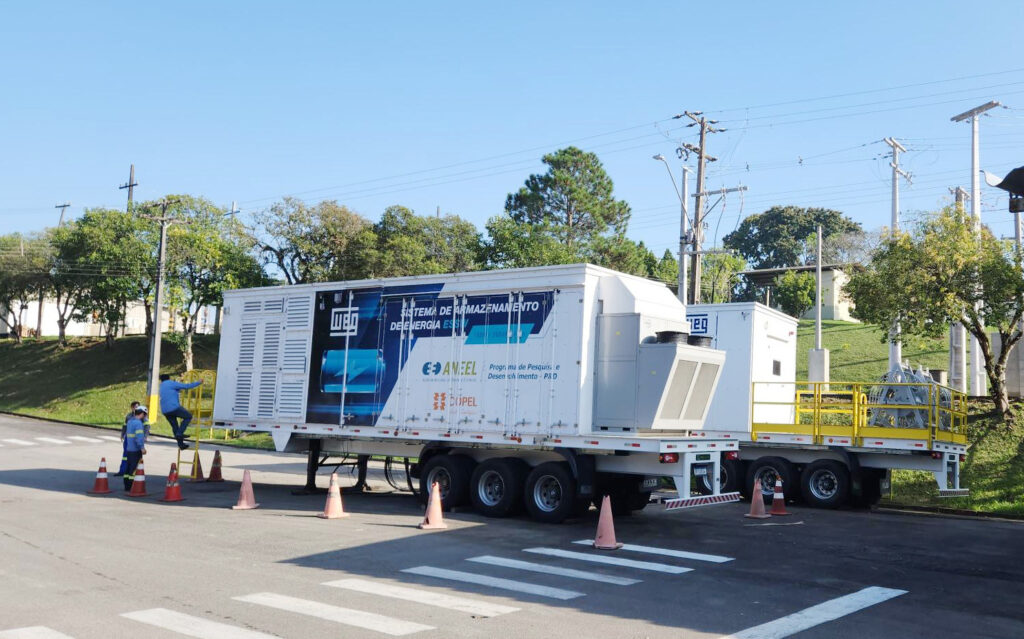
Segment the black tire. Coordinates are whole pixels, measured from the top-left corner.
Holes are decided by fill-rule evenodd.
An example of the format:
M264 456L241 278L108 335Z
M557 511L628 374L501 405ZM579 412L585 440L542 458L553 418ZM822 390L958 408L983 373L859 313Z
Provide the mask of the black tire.
M750 462L746 474L746 490L752 494L754 481L760 479L763 498L768 501L772 500L774 492L775 478L780 478L783 483L783 493L787 500L795 498L797 494L797 478L795 470L790 462L778 457L764 457Z
M635 492L630 494L627 498L627 506L631 512L638 512L643 510L650 502L652 492L648 491L649 492Z
M420 500L426 504L431 483L437 481L440 488L442 508L446 510L465 505L469 500L470 480L474 464L472 459L463 455L438 454L430 458L422 467L420 473Z
M739 460L723 460L720 465L721 493L735 492L739 490L741 468ZM706 495L713 494L713 489L710 474L706 474L697 478L697 487Z
M524 485L523 500L527 510L534 520L547 523L560 523L578 511L579 501L576 497L577 483L568 465L563 462L547 462L536 466L529 474Z
M512 458L493 458L480 463L473 471L470 481L469 499L475 511L487 517L506 517L519 511L522 504L523 487L530 468L522 461Z
M819 460L805 467L802 474L801 481L802 492L807 505L819 508L835 509L844 504L849 496L850 486L850 475L846 466L839 462L831 460Z
M869 508L876 505L880 500L882 495L881 482L885 475L885 470L872 468L862 468L860 480L861 490L859 495L851 495L850 500L851 504L857 507L864 508Z

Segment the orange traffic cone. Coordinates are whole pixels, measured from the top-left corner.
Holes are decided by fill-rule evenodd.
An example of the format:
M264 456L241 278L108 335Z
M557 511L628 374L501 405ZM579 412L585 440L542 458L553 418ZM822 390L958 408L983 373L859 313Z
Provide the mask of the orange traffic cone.
M769 514L772 516L783 516L792 515L785 510L785 500L781 478L777 478L774 488L772 506Z
M204 481L204 476L201 464L201 460L198 449L197 451L196 449L193 460L193 476L190 476L190 482L200 482Z
M763 519L772 516L765 513L764 499L761 490L761 484L759 479L756 479L752 491L750 512L744 516L748 518Z
M112 492L109 488L105 457L101 459L100 465L94 482L93 490L87 491L87 494L109 494Z
M206 480L208 482L223 482L222 472L221 468L222 464L221 455L219 450L217 450L213 459L211 470L209 476Z
M441 500L438 483L433 481L430 489L429 498L424 520L418 527L422 529L430 530L435 529L447 529L447 524L443 522L442 513Z
M594 549L609 550L616 550L621 548L623 544L616 541L614 529L612 509L609 494L603 497L598 523L597 532L593 545Z
M178 479L177 467L175 463L172 463L171 465L164 496L160 501L169 502L173 502L182 501L183 499Z
M142 459L140 459L134 473L134 478L128 497L144 497L148 496L146 489L144 469L144 464Z
M260 505L255 502L252 484L249 470L245 470L237 504L231 508L238 510L245 509L254 509Z
M324 519L332 519L348 517L349 513L344 512L336 473L332 473L324 512L317 516Z

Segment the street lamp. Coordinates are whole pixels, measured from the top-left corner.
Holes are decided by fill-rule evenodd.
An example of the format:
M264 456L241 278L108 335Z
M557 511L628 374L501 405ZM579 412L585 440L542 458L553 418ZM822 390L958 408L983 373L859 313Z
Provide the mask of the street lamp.
M687 278L686 261L687 255L686 246L688 234L687 192L688 188L688 176L690 169L686 166L682 165L682 192L678 187L670 166L663 155L657 153L652 159L664 163L667 170L680 203L680 222L678 276L678 287L677 298L685 305L687 301Z

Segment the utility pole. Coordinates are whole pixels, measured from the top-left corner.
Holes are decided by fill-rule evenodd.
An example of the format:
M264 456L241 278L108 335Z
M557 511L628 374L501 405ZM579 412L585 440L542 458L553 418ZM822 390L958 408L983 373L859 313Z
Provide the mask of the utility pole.
M700 126L699 143L698 148L686 143L682 144L683 148L697 154L698 158L697 170L693 238L693 244L694 248L692 258L691 298L694 304L700 303L701 276L701 251L703 239L704 209L704 195L706 163L718 160L706 154L706 134L726 131L723 129L718 129L713 126L718 121L706 119L700 111L694 112L686 111L682 114L676 115L674 119L689 117L693 122L687 127Z
M60 216L58 224L58 227L62 226L64 220L65 214L66 209L72 205L69 201L62 204L57 204L54 208L61 210Z
M130 174L128 182L119 186L119 189L127 189L128 193L127 200L127 211L130 212L133 199L133 188L139 184L135 181L134 170L134 164L130 164Z
M688 213L688 185L690 168L682 164L682 192L677 185L671 167L665 157L661 154L657 154L652 158L663 163L667 170L680 203L679 259L678 264L678 280L677 297L685 306L687 302L687 270L686 261L688 253L687 246L690 240L688 229L689 222ZM677 151L681 160L685 151L680 147Z
M967 376L967 355L966 350L967 334L963 325L959 322L950 325L949 348L949 385L960 392L967 393L968 389ZM960 210L964 210L966 200L970 197L966 190L958 186L954 189L949 189L954 196L956 207Z
M980 190L979 131L979 116L987 111L1002 105L997 101L990 101L982 105L952 117L951 121L960 122L970 118L972 126L972 138L971 193L972 215L975 233L980 233L981 221ZM971 392L976 396L985 395L986 379L980 346L976 338L971 340L970 372Z
M899 165L899 152L906 152L906 148L892 137L886 137L883 141L892 148L892 161L890 165L892 169L892 198L891 233L894 238L899 229L899 179L901 175L908 183L912 183L910 174L902 170ZM890 332L889 355L889 369L902 366L901 326L898 321L893 324Z
M147 388L148 408L151 419L155 420L159 404L159 384L160 354L162 335L163 282L164 276L167 233L167 228L173 223L179 221L175 218L167 216L167 208L180 200L169 200L165 198L155 204L161 209L160 215L143 215L142 217L160 222L160 230L153 329L153 335L151 343L149 384Z

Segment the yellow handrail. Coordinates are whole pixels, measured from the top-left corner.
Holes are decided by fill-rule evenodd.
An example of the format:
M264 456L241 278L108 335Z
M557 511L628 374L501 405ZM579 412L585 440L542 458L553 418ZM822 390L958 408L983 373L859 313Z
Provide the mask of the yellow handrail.
M935 441L966 444L966 395L951 388L927 383L773 382L753 382L751 396L752 438L756 441L761 434L773 433L809 436L815 444L826 443L824 439L849 438L852 445L864 445L864 438L883 438L927 441L927 448L931 449ZM783 398L790 391L791 401Z

